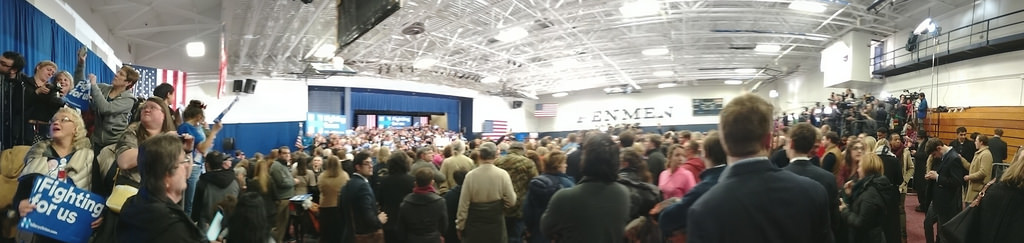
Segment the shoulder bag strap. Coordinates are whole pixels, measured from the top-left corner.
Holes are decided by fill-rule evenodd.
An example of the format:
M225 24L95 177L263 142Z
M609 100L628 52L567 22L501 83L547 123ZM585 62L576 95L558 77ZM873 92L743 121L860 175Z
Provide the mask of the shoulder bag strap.
M975 207L979 205L980 204L980 200L984 197L988 188L996 182L996 179L993 179L987 183L983 188L976 199L975 200L971 202L970 207Z

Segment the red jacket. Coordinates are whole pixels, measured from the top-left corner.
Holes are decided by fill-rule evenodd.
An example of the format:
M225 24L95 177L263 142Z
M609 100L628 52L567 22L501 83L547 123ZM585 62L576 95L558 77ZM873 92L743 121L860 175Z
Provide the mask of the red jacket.
M706 167L702 158L698 157L692 157L685 162L682 166L682 168L687 170L691 172L694 176L696 182L700 183L700 173L704 171Z

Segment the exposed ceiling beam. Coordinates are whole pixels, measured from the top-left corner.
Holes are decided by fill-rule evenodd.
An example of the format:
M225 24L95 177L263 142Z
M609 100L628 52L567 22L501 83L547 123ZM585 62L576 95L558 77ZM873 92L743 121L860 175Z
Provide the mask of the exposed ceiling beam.
M308 19L306 25L294 35L296 40L293 40L291 45L284 51L279 54L278 61L277 65L271 69L272 72L277 70L281 68L285 62L285 58L290 54L291 54L295 47L299 45L312 25L317 22L320 16L330 5L333 1L320 1L320 3L313 15ZM316 50L320 46L313 46L312 49ZM298 22L299 17L297 17L293 19ZM296 59L301 58L296 55Z
M96 14L104 14L112 12L117 12L125 10L129 10L137 8L138 6L137 4L127 3L122 3L124 4L119 4L99 6L92 7L93 13Z
M111 30L115 32L115 33L130 24L137 24L136 19L150 12L153 8L152 3L151 5L143 7L141 10L137 11L132 15L128 18L123 21L119 24L113 29Z
M214 32L221 30L220 28L212 28L202 32L196 35L188 37L180 41L170 45L164 48L162 48L142 58L138 59L139 62L147 60L158 55L171 49L176 48L189 42L195 40L195 38L201 37Z
M151 46L160 48L164 48L168 47L168 44L147 40L135 37L125 36L121 36L121 38L128 40L133 43L137 43Z
M115 30L113 34L121 36L133 35L146 34L170 31L186 31L197 30L212 29L216 29L220 28L220 24L186 24L184 25L176 25L153 27L149 27L136 29L122 30Z
M244 32L240 39L241 43L241 48L238 53L239 57L239 61L235 65L243 65L248 64L249 54L249 50L256 37L253 34L258 23L259 18L263 12L264 1L250 1L252 7L246 16ZM234 74L239 75L242 74L236 70Z
M157 10L165 12L189 19L193 19L200 22L211 24L219 23L222 21L213 18L201 15L195 12L181 9L170 5L167 3L172 1L161 1L154 0L148 5L158 7ZM142 3L131 1L124 1L127 3L136 5L141 7L148 6Z

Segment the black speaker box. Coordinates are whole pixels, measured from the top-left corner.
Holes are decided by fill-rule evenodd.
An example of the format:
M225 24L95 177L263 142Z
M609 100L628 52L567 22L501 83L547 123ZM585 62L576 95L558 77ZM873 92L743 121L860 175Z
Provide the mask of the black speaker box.
M521 108L523 104L523 101L519 101L517 100L512 102L512 108L515 109Z
M229 137L222 140L222 150L227 151L231 151L235 150L235 140L233 137Z
M249 94L253 94L255 91L256 86L258 81L253 79L246 79L244 87L244 92Z
M232 91L233 92L242 92L243 90L243 80L233 80Z

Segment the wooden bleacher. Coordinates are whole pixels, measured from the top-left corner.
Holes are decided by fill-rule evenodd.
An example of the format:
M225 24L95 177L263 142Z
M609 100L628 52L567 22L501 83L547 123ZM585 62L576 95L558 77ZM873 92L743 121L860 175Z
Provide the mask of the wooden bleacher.
M930 137L938 137L947 144L957 138L956 128L962 126L967 129L968 133L979 132L991 137L994 133L994 129L1001 128L1004 132L1002 138L1007 144L1007 158L1006 162L1010 162L1016 155L1019 146L1024 145L1024 106L993 106L991 107L970 107L958 112L930 112L925 122L925 127Z

